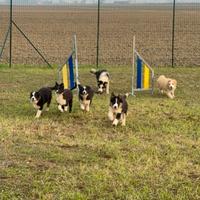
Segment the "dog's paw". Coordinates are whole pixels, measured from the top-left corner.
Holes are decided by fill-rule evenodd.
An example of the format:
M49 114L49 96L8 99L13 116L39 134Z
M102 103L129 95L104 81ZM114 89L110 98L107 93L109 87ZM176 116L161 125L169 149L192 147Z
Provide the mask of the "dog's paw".
M38 110L35 117L37 120L41 115L42 111L40 110Z
M64 110L63 110L61 105L58 105L58 109L60 112L64 112Z
M174 99L174 97L172 96L167 96L171 99Z
M125 96L126 98L130 96L132 94L129 92L125 94Z
M112 124L113 126L117 126L118 125L118 121L119 120L115 119Z
M86 107L85 111L86 109L86 112L89 112L90 108L88 107Z
M81 110L85 110L85 105L84 104L80 104L80 106Z
M36 114L35 119L39 119L40 117L41 116L37 115Z

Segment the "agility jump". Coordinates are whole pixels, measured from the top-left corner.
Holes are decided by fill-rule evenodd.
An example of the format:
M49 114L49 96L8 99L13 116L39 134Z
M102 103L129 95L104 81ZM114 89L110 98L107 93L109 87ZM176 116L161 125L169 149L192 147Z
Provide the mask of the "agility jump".
M134 95L134 92L137 91L151 91L152 95L153 94L154 84L153 85L154 77L154 71L152 68L137 51L135 47L135 35L133 38L133 51L132 70L132 84L131 82L132 88L132 95Z
M58 68L58 78L60 82L63 82L65 90L66 89L72 89L76 87L78 82L78 76L79 78L78 71L78 65L77 50L76 39L76 35L74 35L73 42L73 49L71 53L69 55L66 61L62 66ZM75 74L74 71L74 64L75 66Z

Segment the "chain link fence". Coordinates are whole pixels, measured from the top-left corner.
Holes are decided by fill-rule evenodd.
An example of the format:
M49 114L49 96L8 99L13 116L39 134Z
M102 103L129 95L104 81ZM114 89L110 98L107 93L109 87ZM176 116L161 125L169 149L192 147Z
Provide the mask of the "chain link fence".
M5 63L9 62L9 39L8 41L9 33L9 29L10 23L9 19L10 13L10 6L8 5L2 4L0 2L0 59L2 54L2 60L1 58L0 62ZM5 42L7 39L7 43ZM4 53L3 51L4 48Z
M101 1L100 13L99 52L99 65L130 65L132 58L132 39L134 34L136 37L136 48L152 66L170 66L172 58L172 30L173 8L173 0L162 3L160 0L153 4L150 0L145 3L138 4L137 1L122 1ZM77 36L79 64L83 65L95 65L97 56L97 29L98 13L97 0L85 1L76 1L76 4L69 1L44 1L25 0L13 2L13 20L17 25L26 35L46 59L50 64L55 65L62 64L66 59L72 48L72 41L73 35L75 32ZM174 55L175 59L175 65L180 66L200 66L200 1L196 0L191 3L187 0L186 3L177 2L176 6ZM12 62L16 64L43 65L44 61L15 27L13 27L13 35ZM0 3L0 19L2 23L0 23L0 45L3 43L9 23L9 4ZM9 58L8 49L9 39L0 62L3 63L8 62Z

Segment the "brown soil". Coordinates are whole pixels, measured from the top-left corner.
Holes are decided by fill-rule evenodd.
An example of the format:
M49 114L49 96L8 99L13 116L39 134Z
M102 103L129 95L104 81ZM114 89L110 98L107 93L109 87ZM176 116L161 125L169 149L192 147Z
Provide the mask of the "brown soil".
M172 7L125 7L123 8L102 8L101 13L100 38L100 64L119 65L124 65L131 64L132 48L132 37L136 34L136 43L137 49L145 58L150 64L158 66L171 65L171 44L172 22ZM14 7L14 20L17 24L31 40L35 45L45 56L51 64L62 64L70 52L72 45L72 37L75 32L77 36L79 64L95 64L96 60L96 48L97 8L61 7L37 7L31 6L29 7ZM177 10L176 16L175 61L177 65L186 66L200 65L200 15L199 8L183 7ZM45 64L34 50L29 45L19 32L13 27L13 62L21 64ZM0 44L5 34L8 20L8 10L1 6L0 11L0 18L2 22L0 25ZM6 50L4 54L2 62L8 61L8 41Z

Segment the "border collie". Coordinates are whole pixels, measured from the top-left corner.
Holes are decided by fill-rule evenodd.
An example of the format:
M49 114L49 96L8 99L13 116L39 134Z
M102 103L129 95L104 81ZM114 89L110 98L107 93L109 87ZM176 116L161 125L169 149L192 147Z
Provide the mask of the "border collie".
M109 90L110 78L109 74L107 70L101 70L91 69L91 71L90 72L96 75L97 82L98 88L98 93L102 94L105 90L107 95L108 93L109 95Z
M78 84L79 93L78 94L80 103L80 107L82 110L89 111L90 109L90 105L91 105L94 94L94 93L93 89L89 86L83 86L80 84Z
M113 121L112 122L112 125L117 126L119 122L121 122L123 127L124 126L126 125L126 119L128 108L128 104L126 100L126 96L127 98L129 94L128 93L125 95L116 95L113 93L112 92L110 99L110 103L108 115L109 120Z
M58 109L62 112L67 111L69 106L69 112L73 111L72 110L73 99L73 95L71 90L75 89L76 87L76 86L70 90L71 89L64 89L64 85L63 83L59 84L56 82L54 87L51 89L55 90L56 94L56 100L58 104Z
M46 109L48 112L51 101L52 97L52 92L51 88L47 87L45 87L38 90L39 91L34 91L30 93L30 100L33 105L37 110L37 112L35 118L39 118L41 115L43 108L44 104L47 103L47 107Z

